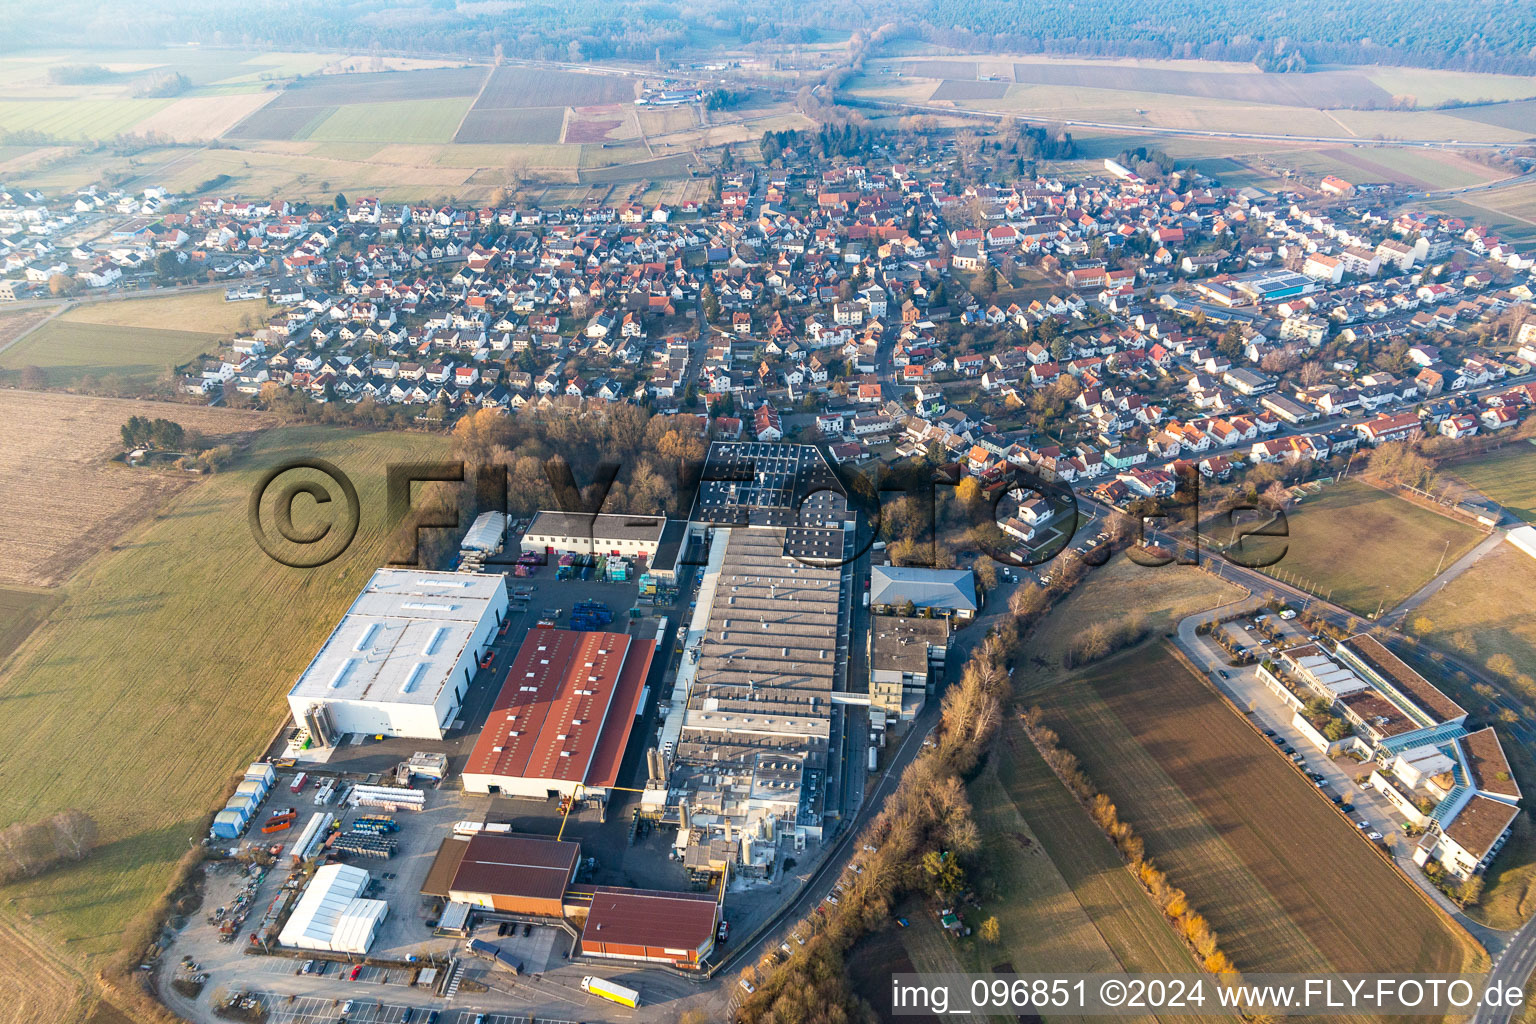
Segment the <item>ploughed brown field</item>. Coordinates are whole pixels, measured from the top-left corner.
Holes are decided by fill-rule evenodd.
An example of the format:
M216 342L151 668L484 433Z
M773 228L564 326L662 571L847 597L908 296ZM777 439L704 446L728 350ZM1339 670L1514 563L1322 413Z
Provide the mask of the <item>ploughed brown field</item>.
M1221 948L1245 971L1454 971L1472 968L1476 950L1423 896L1369 845L1365 838L1258 733L1176 658L1166 644L1136 647L1038 696L1048 722L1145 841L1146 849L1219 932Z

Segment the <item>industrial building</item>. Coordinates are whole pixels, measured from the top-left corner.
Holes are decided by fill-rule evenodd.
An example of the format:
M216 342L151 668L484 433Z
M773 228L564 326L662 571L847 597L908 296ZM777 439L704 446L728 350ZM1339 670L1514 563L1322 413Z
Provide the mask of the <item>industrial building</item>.
M451 929L467 932L472 927L471 914L486 912L518 918L541 918L564 928L573 939L579 934L581 955L694 968L712 951L720 918L720 893L675 892L575 884L575 877L582 858L578 843L540 836L484 831L467 836L456 835L444 840L422 886L422 895L448 901L441 918Z
M374 574L289 692L288 702L295 721L306 728L317 745L334 747L349 732L440 740L456 718L481 656L488 650L509 605L504 575L381 569Z
M713 893L667 892L596 886L581 935L580 951L585 956L667 964L685 968L696 967L713 950L721 906Z
M574 513L557 511L539 511L520 540L522 552L547 555L554 554L607 555L644 559L649 563L655 562L667 523L666 516Z
M910 602L915 610L951 616L963 621L973 618L979 609L974 573L967 569L939 569L916 567L885 566L872 566L870 598L872 607L899 609Z
M366 954L388 911L388 904L382 900L361 898L371 881L367 870L351 866L332 864L319 868L296 904L278 939L281 945L300 949L358 954Z
M462 774L465 791L542 799L553 795L606 800L606 790L617 783L618 772L655 651L655 640L641 640L622 633L587 632L540 627L530 630L511 667Z
M842 568L850 553L853 519L841 487L815 447L789 444L714 442L710 449L688 530L708 551L695 612L683 635L684 653L669 704L682 712L665 719L661 773L666 779L667 800L686 834L703 843L722 832L739 854L736 871L770 872L779 840L791 837L798 849L821 838L827 807L837 693L853 704L867 701L862 692L854 700L845 692L849 606Z
M879 729L898 720L911 722L923 708L932 685L942 674L948 644L949 628L948 619L897 616L876 614L870 618L869 652L871 725Z
M452 836L444 840L422 886L421 893L470 907L535 917L562 918L565 913L565 895L573 881L580 858L580 844L530 835L481 833L470 836Z

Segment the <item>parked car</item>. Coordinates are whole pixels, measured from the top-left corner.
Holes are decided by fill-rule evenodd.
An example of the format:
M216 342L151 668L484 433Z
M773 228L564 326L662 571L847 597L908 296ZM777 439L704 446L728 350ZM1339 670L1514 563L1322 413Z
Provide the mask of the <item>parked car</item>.
M1383 835L1377 831L1370 831L1367 836L1370 840L1379 842L1383 839Z
M749 995L755 992L755 986L745 978L741 978L739 982L741 988Z
M363 964L356 964L349 973L349 980L356 980L359 976L363 967Z
M531 923L526 923L525 921L523 929L523 936L526 937L530 936L532 931L532 927Z
M1370 830L1370 823L1365 820L1360 820L1355 823L1358 830L1365 831Z

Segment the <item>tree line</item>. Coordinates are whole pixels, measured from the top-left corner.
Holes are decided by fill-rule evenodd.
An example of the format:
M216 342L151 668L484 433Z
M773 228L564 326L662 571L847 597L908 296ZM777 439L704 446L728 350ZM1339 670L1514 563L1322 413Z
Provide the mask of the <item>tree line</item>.
M1192 908L1185 892L1171 883L1166 873L1145 854L1144 842L1129 823L1121 819L1114 801L1096 787L1073 754L1061 746L1059 735L1044 724L1044 715L1039 707L1032 707L1022 718L1025 732L1054 774L1079 801L1124 859L1153 901L1200 960L1203 967L1215 975L1235 972L1235 965L1220 948L1217 934L1202 915Z
M1386 64L1521 74L1536 74L1536 18L1521 0L1487 0L1479 4L1385 5L1363 0L1298 0L1278 7L1235 0L1110 0L1089 6L1067 0L1044 0L1024 6L1005 0L894 0L879 7L877 23L869 5L855 0L788 0L771 8L746 0L722 3L688 0L573 0L563 4L461 6L450 16L442 5L403 0L315 5L292 0L255 0L234 6L211 0L159 0L137 6L133 18L103 19L86 0L63 0L16 9L8 26L7 47L154 46L184 42L300 50L328 48L569 60L596 59L667 60L710 46L718 36L741 41L795 43L821 38L823 32L850 32L851 65L837 74L845 79L888 40L907 35L963 52L1000 52L1250 61L1285 72L1320 64Z

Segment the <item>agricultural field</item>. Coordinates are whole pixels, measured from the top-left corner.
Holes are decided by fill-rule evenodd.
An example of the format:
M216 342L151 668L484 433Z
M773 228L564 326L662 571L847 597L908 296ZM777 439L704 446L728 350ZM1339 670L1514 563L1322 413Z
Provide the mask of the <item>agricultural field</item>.
M423 103L427 101L474 97L485 77L486 69L469 66L408 71L329 75L297 80L259 110L239 123L229 134L234 139L269 140L302 140L345 107L381 104L390 107L403 102ZM388 131L387 114L371 120L375 128L381 131L380 141L392 141L392 133ZM366 124L371 119L361 114L353 114L354 118Z
M43 322L55 311L51 309L42 308L0 315L0 351L4 350L24 334Z
M1084 809L1052 773L1014 719L1005 724L991 768L971 788L988 862L1002 872L1000 904L983 906L983 913L998 915L1005 948L1014 964L1040 964L1042 969L1181 973L1195 969L1191 955ZM987 970L991 966L978 963L971 970ZM1011 882L1025 887L1015 892L1008 887Z
M635 116L635 107L619 104L609 104L600 106L571 108L567 117L561 141L566 144L599 143L617 139L635 138L641 132Z
M1324 108L1349 105L1384 105L1390 103L1391 95L1369 80L1366 75L1351 71L1314 72L1302 75L1272 75L1256 71L1199 71L1147 65L1138 66L1104 63L1020 62L1013 65L1013 81L1027 84L1098 88L1137 93L1224 99L1269 105Z
M1452 971L1476 969L1480 954L1354 829L1348 821L1160 641L1111 659L1038 696L1048 722L1146 843L1147 852L1189 896L1220 936L1220 945L1240 968L1285 971Z
M104 387L115 393L151 392L167 381L170 368L183 365L199 355L216 351L227 339L226 335L202 332L123 327L68 321L61 318L48 322L0 354L0 371L8 383L18 383L25 368L40 367L50 388L78 388L89 391Z
M1449 565L1481 540L1481 533L1471 526L1447 518L1353 479L1314 492L1287 513L1289 537L1284 558L1266 571L1366 617L1395 606L1432 579L1439 561Z
M1475 106L1456 109L1452 116L1484 124L1490 124L1529 134L1536 134L1536 99L1528 99L1518 102Z
M477 145L511 144L516 145L545 145L560 143L566 110L562 107L498 108L486 108L477 103L462 119L453 138L455 143Z
M1536 523L1536 445L1526 441L1511 443L1486 454L1452 463L1447 467L1449 473L1505 507L1510 513L1529 523Z
M1408 84L1375 68L1336 67L1295 75L1263 74L1250 65L1175 60L1016 58L954 56L943 58L888 58L871 62L848 86L853 93L892 100L951 102L961 107L1020 115L1216 131L1252 131L1255 125L1283 125L1282 131L1300 136L1377 138L1391 136L1499 143L1521 140L1530 133L1529 120L1511 103L1446 110L1422 109L1433 102L1525 99L1534 93L1529 79L1517 76L1465 75L1425 71L1417 90L1388 88ZM1407 95L1416 95L1421 109L1393 109ZM1479 112L1472 118L1462 117L1463 110Z
M346 105L337 108L322 120L307 127L301 138L318 142L445 143L451 141L471 103L469 97L404 100Z
M90 1009L90 987L73 964L50 944L31 934L28 926L12 923L0 918L0 990L8 996L0 1006L0 1024L84 1024Z
M234 773L262 751L285 716L280 697L370 573L391 556L390 530L384 519L384 466L404 458L430 458L445 451L446 440L425 435L359 432L319 427L279 427L262 433L235 468L176 494L67 584L61 605L0 677L0 696L9 711L0 725L0 744L7 773L26 765L33 784L0 807L0 825L39 817L60 808L79 807L97 818L104 842L88 861L4 887L0 904L29 919L87 963L117 948L122 930L163 888L189 837L199 835ZM310 571L281 567L256 548L246 521L247 495L267 468L300 455L330 460L352 476L360 494L364 519L350 550L322 569ZM301 530L316 524L300 509Z
M505 66L496 68L476 103L476 109L496 109L542 107L591 106L634 101L636 95L634 79L622 76L584 73L517 66Z
M132 130L142 121L170 106L171 99L92 99L16 100L0 99L0 132L39 132L58 140L70 142L90 142L104 140Z
M134 127L135 133L160 135L182 143L219 139L271 100L275 94L270 92L237 92L228 94L179 98L140 121Z
M1003 98L1008 92L1008 83L996 81L963 81L945 80L934 90L930 98L935 101L952 100L997 100Z
M64 584L82 563L109 545L198 478L178 471L134 469L108 461L121 450L120 428L132 415L169 418L211 439L222 438L234 442L272 422L262 414L208 408L47 393L0 391L0 520L8 525L0 535L0 586L21 591Z

